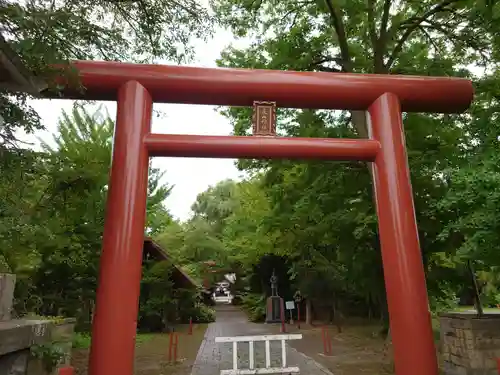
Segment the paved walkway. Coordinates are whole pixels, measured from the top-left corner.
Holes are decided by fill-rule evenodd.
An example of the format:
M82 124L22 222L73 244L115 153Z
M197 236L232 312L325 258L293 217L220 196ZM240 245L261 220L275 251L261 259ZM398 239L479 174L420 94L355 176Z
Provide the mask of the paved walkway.
M266 325L248 322L247 318L243 312L234 306L228 305L218 305L216 308L216 322L210 324L207 330L203 341L198 352L197 357L192 369L192 375L220 375L220 370L232 368L232 343L215 343L215 337L230 336L273 334ZM302 374L313 375L333 375L329 371L312 359L297 351L293 348L287 345L287 366L298 366ZM281 342L271 342L271 366L281 367ZM248 368L248 344L238 344L238 368ZM263 341L262 343L256 343L254 350L256 367L265 367L265 349Z

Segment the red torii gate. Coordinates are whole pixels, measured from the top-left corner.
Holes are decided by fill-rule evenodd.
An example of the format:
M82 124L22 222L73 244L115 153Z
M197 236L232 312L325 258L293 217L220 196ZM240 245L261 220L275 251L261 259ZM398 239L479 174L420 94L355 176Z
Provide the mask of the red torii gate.
M460 112L468 107L473 97L472 83L467 79L383 75L342 74L264 70L218 69L105 62L77 61L75 65L86 90L84 94L67 90L65 98L118 101L117 117L100 270L89 367L91 375L133 375L136 326L141 273L141 251L144 233L149 156L235 158L286 158L336 160L360 160L372 162L372 167L391 331L394 347L394 360L397 375L437 375L438 369L431 325L426 288L407 161L401 111L416 112ZM323 109L368 110L369 139L333 139L175 135L151 134L152 102L240 106L251 106L254 101L274 101L280 107Z

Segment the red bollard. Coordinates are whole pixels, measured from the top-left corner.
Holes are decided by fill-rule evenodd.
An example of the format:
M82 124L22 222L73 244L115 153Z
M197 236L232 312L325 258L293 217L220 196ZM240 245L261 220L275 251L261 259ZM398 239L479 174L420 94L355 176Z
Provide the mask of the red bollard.
M74 368L70 366L68 366L66 367L60 368L58 372L58 375L74 375Z
M175 334L176 333L172 332L169 337L169 344L168 357L168 361L171 362L172 360L172 355L173 343L173 339Z
M300 302L298 302L297 305L297 328L300 329Z
M321 330L323 346L324 351L324 355L327 355L327 349L326 340L325 335L326 337L325 327L322 327Z
M498 374L500 375L500 358L498 358L496 359Z
M193 331L193 326L192 317L190 317L189 322L189 326L188 335L192 335Z
M179 337L177 333L175 333L174 344L174 363L177 363L178 355L178 337Z
M176 363L177 361L178 335L175 331L170 334L169 341L169 346L168 361L171 362Z
M329 331L327 327L322 327L322 337L323 341L324 355L331 355L332 353L332 345L330 336Z
M327 330L328 344L329 355L332 355L332 340L330 336L330 332L328 331Z

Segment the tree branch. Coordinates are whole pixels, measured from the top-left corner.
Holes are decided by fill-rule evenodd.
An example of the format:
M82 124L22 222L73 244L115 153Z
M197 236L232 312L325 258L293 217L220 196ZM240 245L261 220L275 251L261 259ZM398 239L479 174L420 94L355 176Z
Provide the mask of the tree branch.
M342 66L343 70L348 72L352 71L350 54L344 24L342 19L342 15L339 7L334 5L332 0L325 0L325 3L328 9L333 27L336 33L341 53L342 60Z
M392 34L398 29L402 27L406 27L406 29L394 48L390 57L385 67L389 70L392 65L396 59L398 55L402 50L404 45L414 31L419 27L421 23L425 21L430 17L440 12L449 11L453 11L446 7L462 0L445 0L433 7L428 11L421 16L414 16L409 18L401 23L397 25L392 26L389 32Z
M373 49L373 69L374 73L385 73L384 69L385 41L385 36L386 32L383 20L381 25L380 34L381 35L377 36L376 28L375 15L375 0L367 0L367 8L368 20L369 34ZM384 6L384 10L388 3L390 5L390 0L385 0ZM384 12L382 17L386 16Z
M474 49L481 55L482 59L486 61L488 58L487 51L485 46L481 46L477 41L472 38L465 38L461 36L456 34L452 31L447 29L441 25L431 21L427 21L428 25L423 25L419 26L423 29L426 28L431 29L437 31L441 33L445 36L451 41L460 41L466 44L470 48Z
M367 7L368 19L369 33L371 41L374 47L374 49L377 43L377 36L375 28L375 0L367 0Z
M429 10L421 16L415 15L403 21L399 24L392 27L393 28L399 28L400 26L418 23L420 23L433 15L442 11L453 12L452 9L447 8L447 6L457 3L464 0L443 0L442 2L436 5Z
M387 29L389 18L389 13L392 2L392 0L385 0L384 4L382 17L380 29L380 39L384 39L387 34Z
M422 32L428 40L430 44L432 44L437 53L442 53L442 50L432 38L431 36L425 29L422 25L419 25L418 29L422 31Z

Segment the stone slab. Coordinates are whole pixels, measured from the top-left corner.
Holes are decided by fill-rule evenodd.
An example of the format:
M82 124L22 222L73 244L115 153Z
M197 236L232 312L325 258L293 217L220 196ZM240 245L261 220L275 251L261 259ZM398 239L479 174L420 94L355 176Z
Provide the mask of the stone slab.
M11 314L13 303L14 292L16 280L16 275L12 274L1 273L0 276L0 321L7 321L11 319Z
M500 358L500 314L486 314L480 318L474 313L467 312L465 313L448 313L440 315L441 331L441 344L443 356L443 367L445 375L498 375L496 358Z

